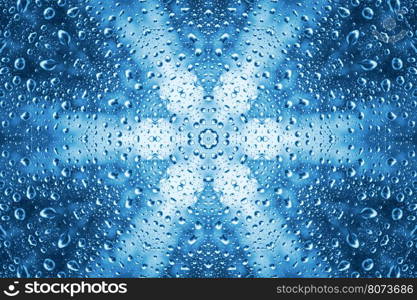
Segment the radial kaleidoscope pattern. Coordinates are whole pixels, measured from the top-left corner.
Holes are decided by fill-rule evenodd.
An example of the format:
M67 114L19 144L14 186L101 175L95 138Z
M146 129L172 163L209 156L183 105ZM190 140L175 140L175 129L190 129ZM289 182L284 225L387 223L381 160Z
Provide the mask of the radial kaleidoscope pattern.
M417 82L417 2L410 0L131 0L1 0L0 5L0 277L416 277L417 243L417 162L416 158Z

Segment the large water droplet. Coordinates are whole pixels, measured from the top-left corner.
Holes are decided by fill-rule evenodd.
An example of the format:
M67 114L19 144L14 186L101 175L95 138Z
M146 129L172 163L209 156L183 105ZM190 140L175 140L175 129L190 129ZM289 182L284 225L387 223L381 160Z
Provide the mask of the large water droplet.
M55 69L57 64L55 60L51 59L47 59L40 62L40 67L45 70L47 71L51 71Z

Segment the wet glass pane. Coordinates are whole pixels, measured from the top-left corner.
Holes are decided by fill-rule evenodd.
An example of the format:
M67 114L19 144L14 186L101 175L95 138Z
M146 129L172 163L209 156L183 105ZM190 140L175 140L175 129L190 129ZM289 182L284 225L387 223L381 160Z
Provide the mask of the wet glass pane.
M416 2L411 0L310 0L139 0L1 0L0 9L0 277L416 277L417 208L416 113L417 104L417 75Z

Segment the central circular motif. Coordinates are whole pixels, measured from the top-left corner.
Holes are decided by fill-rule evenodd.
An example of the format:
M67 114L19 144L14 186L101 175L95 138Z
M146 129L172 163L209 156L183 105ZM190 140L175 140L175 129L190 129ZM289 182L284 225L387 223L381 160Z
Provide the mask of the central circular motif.
M205 129L199 133L198 139L199 143L203 148L207 149L211 149L217 146L217 145L219 141L219 137L216 131L215 131L211 129Z

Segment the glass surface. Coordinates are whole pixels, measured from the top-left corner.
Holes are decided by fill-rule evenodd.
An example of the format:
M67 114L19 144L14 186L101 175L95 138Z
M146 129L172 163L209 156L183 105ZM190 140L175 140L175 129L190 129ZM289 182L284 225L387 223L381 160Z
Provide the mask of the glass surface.
M416 140L417 75L416 2L409 0L345 0L341 1L245 0L159 0L121 1L75 0L1 0L0 9L0 277L416 277L417 193Z

